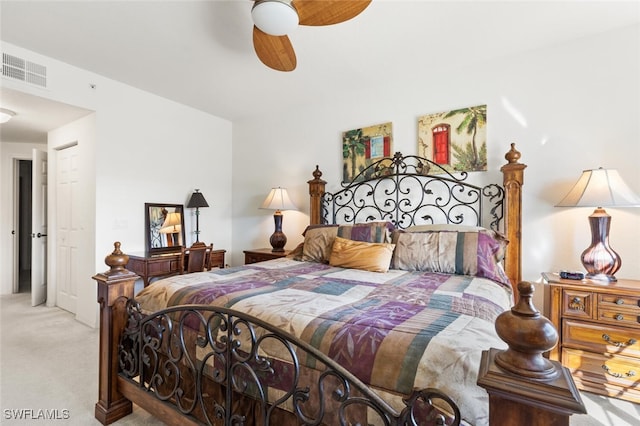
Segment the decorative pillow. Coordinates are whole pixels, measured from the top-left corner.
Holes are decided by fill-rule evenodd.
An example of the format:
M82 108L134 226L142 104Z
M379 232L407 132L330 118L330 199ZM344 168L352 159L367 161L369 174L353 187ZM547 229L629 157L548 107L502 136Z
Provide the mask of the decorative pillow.
M338 226L322 227L307 228L303 235L305 236L301 260L323 263L328 263L331 254L331 250L338 231Z
M391 233L395 228L391 222L385 221L377 221L375 222L358 223L349 225L339 225L337 233L339 237L356 241L359 241L375 243L391 243Z
M438 250L438 242L439 232L409 233L395 231L393 234L392 241L396 246L392 262L391 268L410 271L430 271L435 272L441 270L440 266Z
M391 268L412 271L426 271L475 276L487 278L500 283L511 285L500 263L504 256L506 240L499 238L499 234L486 230L474 232L459 232L451 231L419 232L415 233L394 231L392 241L396 245Z
M434 232L438 231L467 232L485 232L497 241L501 245L495 253L497 260L501 262L504 258L506 250L506 246L509 242L504 235L496 231L488 229L483 227L470 225L446 224L425 224L423 225L416 225L406 228L403 232Z
M391 243L391 231L395 228L391 222L378 222L361 223L346 225L311 225L307 227L303 233L304 237L304 245L301 260L325 263L329 263L332 247L336 236L352 240L376 243Z
M316 224L314 225L308 225L305 230L302 234L303 237L306 236L306 233L311 230L315 229L324 228L332 228L332 227L336 228L340 225L334 224Z
M388 243L371 243L346 239L340 237L336 237L332 249L329 263L333 266L360 269L375 272L387 272L389 268L395 245Z
M300 261L302 258L303 252L304 242L301 242L292 250L290 252L287 256L289 258Z

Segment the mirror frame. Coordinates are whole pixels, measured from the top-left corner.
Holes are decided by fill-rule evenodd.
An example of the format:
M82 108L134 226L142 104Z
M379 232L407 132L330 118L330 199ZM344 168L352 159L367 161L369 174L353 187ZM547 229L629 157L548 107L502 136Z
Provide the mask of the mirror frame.
M184 207L182 204L159 203L145 203L145 233L146 251L147 255L180 252L185 244ZM178 233L178 240L175 245L167 245L163 242L160 234L152 228L152 224L158 223L159 214L163 209L169 213L174 212L180 213L181 229ZM159 228L157 224L155 226Z

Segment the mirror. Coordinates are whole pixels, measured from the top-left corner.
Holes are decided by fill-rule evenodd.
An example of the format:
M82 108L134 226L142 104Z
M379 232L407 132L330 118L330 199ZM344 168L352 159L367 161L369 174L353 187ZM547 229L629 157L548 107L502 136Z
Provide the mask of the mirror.
M145 219L146 249L148 255L172 252L179 252L185 244L184 210L183 205L179 204L153 203L145 203Z

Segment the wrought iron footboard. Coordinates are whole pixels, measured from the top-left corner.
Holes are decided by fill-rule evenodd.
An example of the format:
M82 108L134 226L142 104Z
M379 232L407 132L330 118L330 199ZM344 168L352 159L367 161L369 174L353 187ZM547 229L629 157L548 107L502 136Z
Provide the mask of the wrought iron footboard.
M127 306L128 323L119 346L120 375L169 404L183 414L206 424L243 425L247 422L247 411L238 410L239 401L250 399L254 407L251 411L257 424L278 425L273 415L276 410L283 409L296 416L298 424L307 425L456 425L460 424L460 410L448 396L435 389L418 390L405 400L399 412L352 374L312 346L290 334L256 318L226 308L195 305L176 306L150 315L143 314L135 300L129 300Z

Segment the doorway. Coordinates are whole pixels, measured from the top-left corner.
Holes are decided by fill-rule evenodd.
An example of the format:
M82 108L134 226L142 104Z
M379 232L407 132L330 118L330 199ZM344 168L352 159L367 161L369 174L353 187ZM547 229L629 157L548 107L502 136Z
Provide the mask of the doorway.
M21 293L31 293L31 264L32 242L31 236L32 224L32 160L16 160L17 178L17 195L18 203L17 207L18 211L17 218L18 250L17 256L18 264L18 275L17 286L14 284L14 292Z

